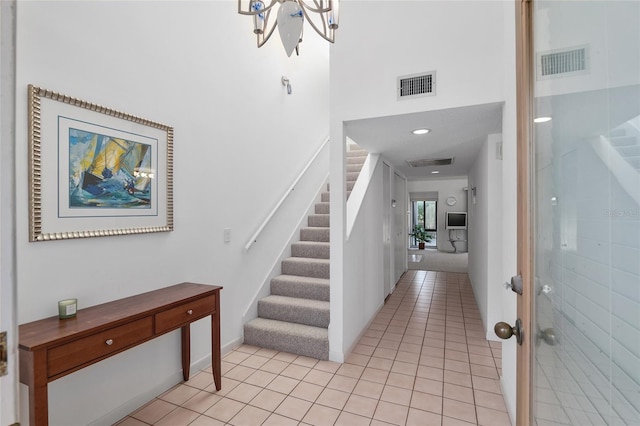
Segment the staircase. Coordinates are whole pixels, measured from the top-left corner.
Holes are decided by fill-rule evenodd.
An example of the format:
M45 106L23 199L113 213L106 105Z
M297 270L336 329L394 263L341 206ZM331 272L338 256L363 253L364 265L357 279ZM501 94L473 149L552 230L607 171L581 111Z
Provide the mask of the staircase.
M329 351L328 335L329 315L329 244L330 226L329 216L329 191L321 193L321 201L315 204L315 214L308 216L308 226L300 229L300 241L292 244L291 249L292 257L282 260L281 275L274 277L270 282L271 295L258 301L258 318L250 321L244 325L244 342L248 344L297 354L324 360L328 359Z
M280 275L273 278L270 283L270 295L258 301L258 317L244 324L244 343L247 344L325 360L329 357L328 327L330 320L330 289L329 285L330 271L330 202L329 184L326 191L321 194L321 201L315 204L315 213L308 216L308 226L300 229L300 241L292 244L290 257L282 261ZM365 150L347 151L347 195L351 191L361 169L367 154Z
M346 152L347 158L346 157L347 162L346 183L347 199L348 199L357 179L368 154L366 150L361 149L357 144L350 144L350 149Z

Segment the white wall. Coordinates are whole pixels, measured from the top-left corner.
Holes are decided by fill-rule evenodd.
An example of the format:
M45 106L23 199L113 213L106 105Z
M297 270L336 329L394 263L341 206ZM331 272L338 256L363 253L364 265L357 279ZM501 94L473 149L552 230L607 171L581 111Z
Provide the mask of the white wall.
M360 337L363 330L377 311L384 303L384 296L383 240L382 235L383 219L382 215L367 214L372 211L379 211L383 201L383 164L379 156L369 156L372 160L371 171L368 176L363 176L369 183L352 229L344 247L344 258L349 260L349 264L345 264L343 295L344 341L342 349L345 354L349 353Z
M451 178L431 179L408 181L408 190L409 194L423 192L438 192L437 217L437 247L439 251L452 252L455 251L449 240L449 232L446 228L446 212L468 212L467 191L463 190L468 186L468 179L465 177L453 177ZM467 240L468 231L458 230L453 234L459 236L459 240ZM454 196L457 201L454 206L450 206L445 202L449 196ZM462 243L458 243L459 250L466 250L467 247Z
M290 220L276 221L248 254L242 248L328 134L328 43L308 31L300 57L287 58L276 36L264 48L256 49L250 18L238 15L236 2L93 2L25 1L18 4L17 41L17 168L18 312L20 324L56 314L56 300L77 296L81 308L185 281L222 285L222 345L238 344L242 332L241 315L253 293L257 290L290 232ZM30 83L174 126L174 192L175 232L168 233L36 243L28 241L28 206L26 86ZM50 384L50 424L81 425L92 423L110 424L149 398L180 380L179 335L175 332ZM192 326L192 362L206 362L209 352L209 327L205 321ZM298 217L308 205L310 194L288 200L282 215ZM286 74L293 85L293 94L288 96L279 79ZM231 243L223 243L223 228L231 228Z
M503 6L501 1L346 1L341 4L341 26L335 44L331 49L332 92L338 97L332 104L332 114L344 120L375 117L502 101L502 88L501 73L496 71L496 65L502 61ZM397 101L396 77L436 70L437 96Z
M341 27L335 43L330 50L331 96L331 212L332 218L331 241L331 313L330 342L332 359L341 360L343 355L340 351L349 347L347 335L352 335L343 313L359 301L341 297L349 293L347 277L361 276L366 273L358 259L352 257L345 247L345 198L344 121L502 101L502 73L496 70L496 65L501 63L503 51L503 1L432 1L426 2L404 1L357 1L341 3ZM397 77L432 70L437 72L437 96L398 101L396 90ZM383 217L380 208L364 214ZM352 234L348 244L356 244ZM366 141L359 141L360 145L366 148ZM384 31L371 30L384 27Z
M468 273L485 329L487 339L497 340L493 328L494 324L502 320L502 248L502 160L496 157L496 147L501 141L501 135L490 135L482 147L476 160L470 171L468 179L469 187L469 254ZM475 189L475 202L473 195Z

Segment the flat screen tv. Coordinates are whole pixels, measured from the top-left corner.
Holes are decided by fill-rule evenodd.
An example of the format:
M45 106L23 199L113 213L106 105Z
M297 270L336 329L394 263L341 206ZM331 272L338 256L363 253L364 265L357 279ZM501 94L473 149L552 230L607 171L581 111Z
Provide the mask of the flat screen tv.
M463 229L467 229L467 212L446 212L446 229L450 230Z

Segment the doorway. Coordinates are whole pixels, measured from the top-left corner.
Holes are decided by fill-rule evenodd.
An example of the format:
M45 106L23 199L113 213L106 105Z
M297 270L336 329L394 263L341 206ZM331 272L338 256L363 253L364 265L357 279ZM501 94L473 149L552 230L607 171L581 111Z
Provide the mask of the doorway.
M437 245L437 200L411 200L411 229L414 230L418 227L423 229L428 238L425 242L425 248L435 249ZM410 235L410 239L409 244L411 248L418 248L420 242L414 235Z

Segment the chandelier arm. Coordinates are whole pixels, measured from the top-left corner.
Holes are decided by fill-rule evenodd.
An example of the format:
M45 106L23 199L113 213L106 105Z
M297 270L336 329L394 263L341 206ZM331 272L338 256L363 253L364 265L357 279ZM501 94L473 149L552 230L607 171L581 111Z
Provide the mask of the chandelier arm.
M331 11L331 9L329 6L325 7L323 7L319 4L317 0L313 0L317 7L314 7L307 4L305 0L297 0L297 1L303 9L305 9L315 13L325 13Z
M319 35L327 41L333 43L335 42L334 38L329 36L326 34L327 28L324 15L320 15L323 25L323 30L325 31L321 31L316 25L310 17L306 10L303 7L302 10L309 23L316 32Z
M238 13L242 15L248 15L253 16L270 11L275 5L279 3L279 1L277 0L272 0L270 5L262 9L256 11L246 10L242 10L242 1L244 0L238 0ZM249 4L249 8L251 4L251 2L250 1Z
M263 34L258 34L258 48L262 47L269 39L277 26L277 18L276 18L273 25L266 35L266 37L264 33ZM265 28L266 28L268 17L268 15L265 19ZM262 35L262 41L260 41L260 36Z

